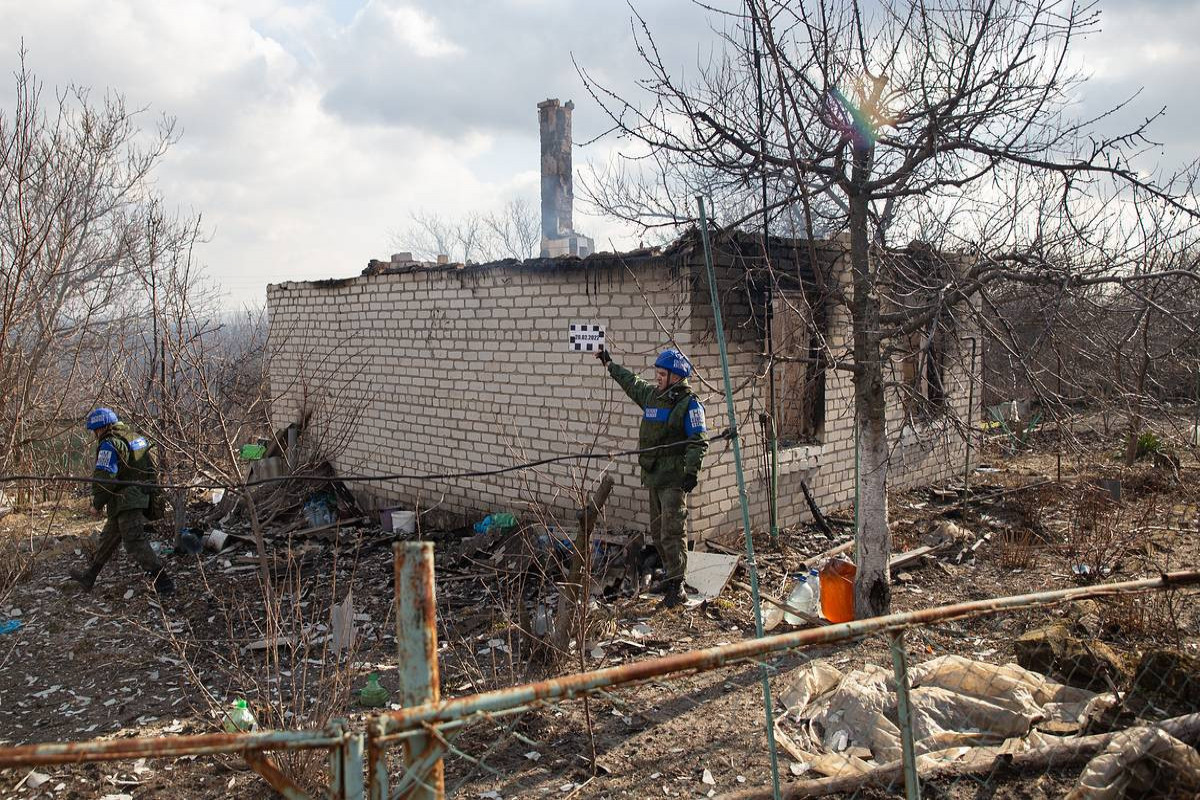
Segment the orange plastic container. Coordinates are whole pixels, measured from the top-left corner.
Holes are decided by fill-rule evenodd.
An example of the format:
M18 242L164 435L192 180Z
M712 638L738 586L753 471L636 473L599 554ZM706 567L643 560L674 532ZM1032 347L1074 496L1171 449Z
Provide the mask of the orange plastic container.
M842 559L835 559L827 563L819 572L821 609L824 617L832 623L848 622L854 620L854 583L856 568L853 563Z

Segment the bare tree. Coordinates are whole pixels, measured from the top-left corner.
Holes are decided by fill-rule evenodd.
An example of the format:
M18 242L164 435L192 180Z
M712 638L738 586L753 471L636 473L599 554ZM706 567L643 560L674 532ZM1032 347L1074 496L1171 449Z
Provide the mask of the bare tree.
M540 226L533 207L524 197L510 199L501 210L483 215L473 211L454 219L448 219L435 213L423 210L412 213L409 225L393 234L392 238L394 245L429 261L443 254L460 263L475 263L493 261L508 258L522 260L535 257L540 241Z
M174 140L172 121L163 119L150 131L140 126L140 111L129 109L120 95L110 94L97 103L85 89L70 86L48 99L43 86L26 66L23 52L21 65L15 75L15 96L10 111L0 111L0 375L0 461L6 469L29 465L36 444L52 440L77 423L102 384L98 354L125 314L122 306L134 267L148 241L142 234L152 214L150 174Z
M735 207L757 193L758 206L724 221L736 225L768 214L798 216L810 241L819 227L848 233L851 280L852 360L835 362L852 372L860 455L856 609L861 617L884 613L890 608L888 505L889 446L887 412L887 360L921 332L926 343L949 329L967 301L997 281L1077 283L1123 281L1093 259L1068 259L1074 238L1090 244L1102 183L1191 217L1196 208L1165 182L1151 183L1134 166L1155 116L1116 136L1098 133L1097 118L1071 119L1065 105L1084 80L1069 67L1072 45L1099 25L1096 7L1054 0L972 0L952 6L917 0L818 0L812 3L748 0L746 13L724 16L725 48L692 79L682 79L666 67L643 20L634 23L648 78L640 82L645 100L624 96L581 72L593 95L655 171L638 181L623 173L592 199L622 217L648 226L688 224L694 216L678 205L678 186L705 186ZM937 244L956 242L970 251L971 260L897 271L895 259L881 257L889 244L923 235ZM976 239L981 219L1000 220L1014 207L1006 234L997 241ZM1042 190L1031 210L1016 193L1032 183Z

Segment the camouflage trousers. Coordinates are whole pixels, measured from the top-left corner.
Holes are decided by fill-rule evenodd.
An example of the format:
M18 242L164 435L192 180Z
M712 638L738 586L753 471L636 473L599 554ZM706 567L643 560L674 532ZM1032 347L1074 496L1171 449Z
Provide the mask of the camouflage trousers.
M687 542L686 523L687 515L686 496L682 489L676 488L650 488L650 533L652 542L659 552L667 580L683 579L685 574L687 553Z
M93 556L91 568L97 574L111 558L119 545L123 544L126 551L146 572L155 575L163 569L160 560L151 547L145 528L147 521L142 509L134 509L110 516L102 532L100 542Z

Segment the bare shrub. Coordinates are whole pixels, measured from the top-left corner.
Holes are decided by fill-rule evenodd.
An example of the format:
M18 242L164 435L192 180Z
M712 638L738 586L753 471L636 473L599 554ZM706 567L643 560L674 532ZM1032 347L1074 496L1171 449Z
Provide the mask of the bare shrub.
M222 726L228 708L236 698L246 698L261 728L312 731L323 730L331 720L345 715L349 708L361 635L353 636L347 648L337 653L332 646L334 609L352 589L358 564L358 548L333 547L331 551L296 550L290 546L272 556L270 573L275 586L264 587L260 579L247 588L231 584L214 585L201 569L200 575L213 610L213 626L225 636L210 640L192 630L169 639L190 681L207 706L195 710L214 719L217 726ZM272 755L283 773L308 790L317 791L327 779L325 750L288 750ZM317 570L318 557L324 561Z
M1120 570L1131 552L1139 546L1142 536L1140 531L1155 514L1153 499L1144 499L1134 506L1113 501L1107 491L1089 485L1081 488L1073 500L1070 521L1061 550L1065 562L1080 581L1088 583L1103 580Z
M1028 569L1034 564L1038 556L1045 548L1044 542L1029 527L1007 528L1001 533L994 548L997 565L1005 569Z
M1153 642L1181 646L1183 631L1180 624L1179 605L1182 599L1175 592L1159 592L1120 596L1105 599L1100 605L1100 621L1102 629L1110 636L1117 636L1140 642Z

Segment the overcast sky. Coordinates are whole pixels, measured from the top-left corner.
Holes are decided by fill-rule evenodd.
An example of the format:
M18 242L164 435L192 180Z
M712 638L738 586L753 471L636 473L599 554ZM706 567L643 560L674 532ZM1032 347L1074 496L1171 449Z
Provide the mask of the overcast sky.
M570 58L613 87L630 88L642 72L632 41L629 7L619 0L174 0L0 0L0 29L8 39L0 58L7 76L16 68L18 47L23 39L30 66L49 87L71 83L123 92L130 103L175 117L182 135L155 175L160 193L184 212L201 212L210 238L197 253L232 305L263 302L267 283L358 274L370 258L385 258L395 249L390 238L416 208L445 214L491 210L517 194L538 202L537 102L547 97L575 100L575 140L582 142L604 130L604 120L581 86ZM1200 3L1196 0L1101 0L1104 30L1078 50L1091 75L1084 104L1110 103L1143 88L1128 121L1167 106L1168 114L1155 128L1166 167L1200 155ZM671 63L692 68L715 44L705 14L686 0L635 0ZM634 245L615 226L576 211L576 228L595 236L598 247ZM604 142L575 151L576 169L589 160L604 163L613 144ZM0 93L3 108L13 104L11 78Z

